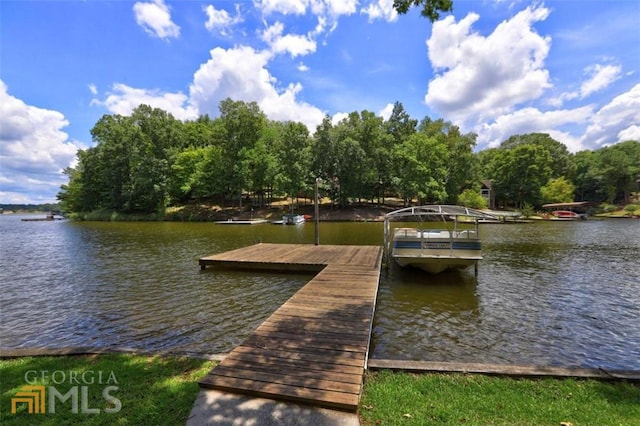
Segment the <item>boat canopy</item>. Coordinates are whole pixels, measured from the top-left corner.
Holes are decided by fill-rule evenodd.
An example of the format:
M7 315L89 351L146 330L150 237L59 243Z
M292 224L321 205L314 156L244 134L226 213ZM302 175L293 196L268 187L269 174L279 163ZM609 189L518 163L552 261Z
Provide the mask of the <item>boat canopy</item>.
M593 204L593 203L585 201L581 202L577 202L559 203L555 203L545 204L542 206L543 208L556 209L561 209L582 208L587 207Z
M414 206L396 210L385 215L385 221L386 221L396 218L415 216L464 216L473 217L479 219L497 219L496 216L490 213L475 209L454 205L425 205L421 206Z
M433 217L440 216L445 222L448 218L454 220L454 227L457 227L457 218L461 216L470 217L474 219L476 230L480 219L498 220L498 218L490 213L475 209L454 205L425 205L421 206L414 206L396 210L385 215L384 226L384 249L387 268L390 263L391 247L390 221L397 218L416 217L421 218L431 216Z

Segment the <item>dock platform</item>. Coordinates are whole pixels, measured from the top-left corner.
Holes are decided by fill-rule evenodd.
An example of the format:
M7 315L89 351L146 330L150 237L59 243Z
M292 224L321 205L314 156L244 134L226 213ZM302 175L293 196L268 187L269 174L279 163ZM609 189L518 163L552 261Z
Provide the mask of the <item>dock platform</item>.
M215 266L255 269L320 272L287 301L255 330L200 382L201 387L274 399L284 400L355 412L357 408L362 389L363 376L367 361L382 258L382 248L375 246L305 245L298 244L259 244L200 259L200 267Z

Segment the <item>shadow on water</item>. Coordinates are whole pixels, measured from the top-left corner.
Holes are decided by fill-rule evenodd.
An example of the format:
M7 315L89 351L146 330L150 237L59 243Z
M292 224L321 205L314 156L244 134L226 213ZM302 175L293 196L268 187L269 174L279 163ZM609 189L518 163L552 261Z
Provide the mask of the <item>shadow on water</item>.
M427 274L414 268L402 268L394 265L381 274L378 303L374 324L373 343L373 357L424 360L439 356L445 347L449 347L452 340L460 341L455 334L473 324L478 324L480 307L477 292L477 283L472 269L456 271L446 271L437 275ZM452 353L447 349L445 357ZM392 305L393 310L388 309Z

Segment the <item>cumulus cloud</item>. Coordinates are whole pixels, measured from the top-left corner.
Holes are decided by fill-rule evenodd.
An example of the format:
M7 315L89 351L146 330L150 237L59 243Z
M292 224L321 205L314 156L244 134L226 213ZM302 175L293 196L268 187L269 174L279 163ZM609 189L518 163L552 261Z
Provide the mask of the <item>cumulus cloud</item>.
M177 38L180 34L180 27L173 22L171 17L170 8L165 4L163 0L155 0L152 2L138 2L134 4L133 9L137 24L141 26L147 33L162 39L169 38Z
M378 19L381 19L390 22L395 22L399 16L393 6L393 0L378 0L372 2L367 6L362 8L361 11L362 14L368 15L369 22L372 22Z
M628 91L617 96L608 103L599 109L594 105L589 105L577 108L546 111L541 111L532 107L525 108L499 116L490 122L479 124L472 130L478 134L478 143L480 147L493 147L497 146L511 135L537 132L548 133L555 139L565 144L571 152L575 152L586 149L593 150L609 145L628 140L635 140L640 141L640 83Z
M569 101L577 99L583 99L596 92L606 89L608 86L621 77L622 66L616 65L608 65L597 64L586 67L583 71L587 79L581 83L579 90L570 91L562 93L558 96L550 98L546 101L550 106L559 107L563 105L565 101Z
M141 104L146 104L152 107L162 109L170 113L175 117L182 120L195 119L198 115L197 110L188 104L188 96L180 92L175 93L165 92L155 89L154 90L134 88L121 83L116 83L112 86L112 90L108 94L103 102L95 98L91 101L92 105L99 105L104 107L113 114L130 115L135 108Z
M263 14L268 15L276 13L287 15L304 15L307 9L308 0L256 0L255 2L256 6L262 10Z
M297 15L301 16L310 13L317 18L317 24L310 34L314 36L330 33L337 27L338 21L341 16L350 15L357 11L358 0L255 0L254 4L261 11L264 16L268 16L276 14L287 15Z
M437 75L429 83L425 101L432 108L456 121L484 120L510 112L515 106L538 98L551 85L548 72L543 65L549 51L551 40L538 34L533 28L533 24L545 20L550 11L542 6L533 6L521 11L512 18L499 24L491 34L484 36L472 31L472 26L480 17L472 12L457 23L452 15L434 23L431 37L427 40L428 56Z
M597 64L588 68L584 71L589 77L589 79L582 83L580 90L580 97L584 98L607 87L616 80L620 78L621 72L621 67L617 65L605 65Z
M218 31L221 35L226 36L230 34L233 27L238 24L244 22L239 9L239 5L236 5L236 11L235 16L231 16L228 11L221 9L216 9L213 5L209 5L203 8L203 9L208 18L204 26L211 32Z
M331 121L334 126L337 125L343 120L349 117L349 113L343 112L337 112L332 116L332 120Z
M380 116L385 120L388 120L391 116L393 112L394 107L394 103L389 103L377 114Z
M289 34L283 35L284 29L284 24L277 22L265 30L261 36L263 41L265 41L271 48L272 52L276 54L289 53L293 59L298 56L303 56L312 53L316 51L316 42L308 37L306 36Z
M491 122L480 124L473 131L478 134L477 144L482 147L495 147L512 135L538 132L543 133L548 133L557 140L565 144L572 153L584 149L580 137L555 129L578 124L585 125L593 114L593 106L586 106L581 108L550 111L541 111L532 107L525 108L499 116Z
M311 105L296 99L303 87L298 83L292 83L282 90L277 87L278 81L266 68L272 53L265 51L257 51L250 47L244 46L239 46L231 49L215 48L210 51L211 58L195 72L193 82L190 87L190 104L202 114L207 113L213 116L217 115L220 101L228 97L233 99L248 102L256 101L269 118L276 120L290 120L302 122L313 132L324 116L322 111Z
M633 88L626 92L617 96L610 102L597 111L591 119L582 140L583 144L594 149L607 145L631 139L640 141L640 135L638 131L640 124L640 84L636 84ZM617 140L612 136L617 135Z
M85 147L79 142L69 140L68 134L61 130L69 124L62 113L29 105L9 93L6 84L0 80L0 158L2 165L0 172L0 197L7 203L32 203L53 202L60 185L67 180L62 174L62 170L72 164L78 150ZM24 197L25 193L32 194L30 198Z

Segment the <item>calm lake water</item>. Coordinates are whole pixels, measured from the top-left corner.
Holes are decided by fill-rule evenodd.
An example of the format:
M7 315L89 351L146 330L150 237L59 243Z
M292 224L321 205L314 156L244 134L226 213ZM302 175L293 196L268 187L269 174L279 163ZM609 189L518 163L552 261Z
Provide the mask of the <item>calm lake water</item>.
M199 257L261 242L313 243L314 225L288 226L275 225L223 226L210 223L179 223L23 222L20 215L0 215L0 346L6 348L84 346L104 348L116 346L150 350L170 350L211 354L228 352L312 277L307 275L208 270L200 271L197 261ZM515 225L482 225L485 257L476 280L472 270L434 276L395 267L382 271L374 328L372 357L378 358L592 367L640 370L640 220L611 220L568 223L553 222ZM382 223L321 223L320 238L323 244L382 244Z

